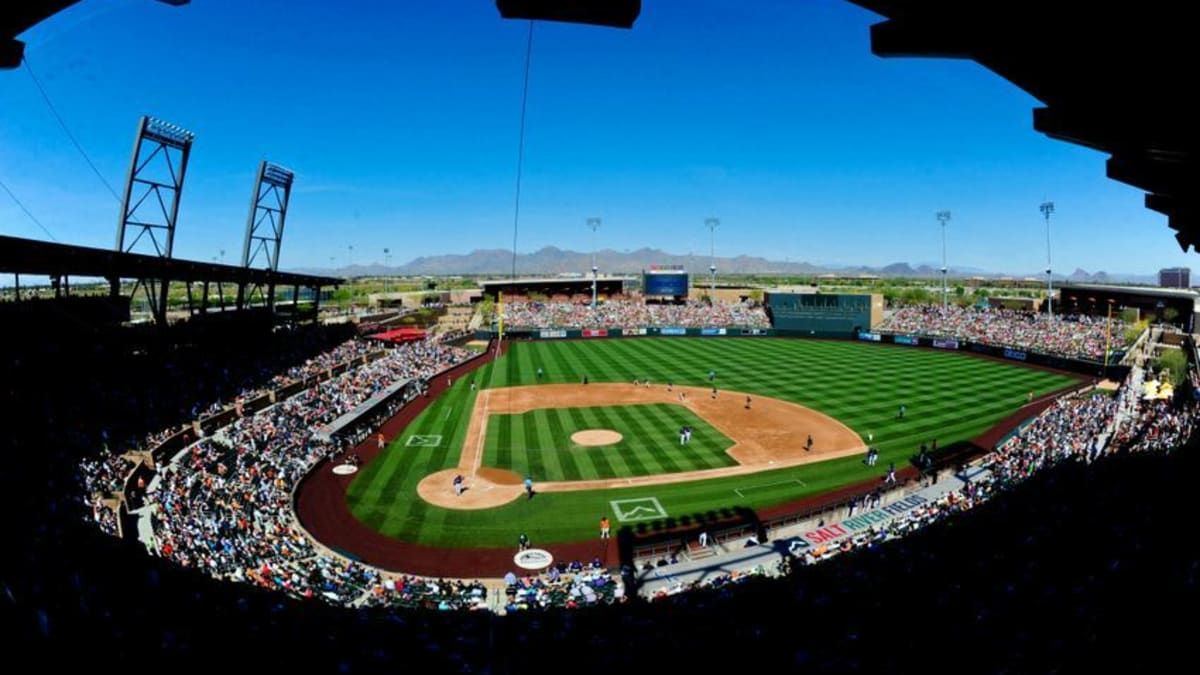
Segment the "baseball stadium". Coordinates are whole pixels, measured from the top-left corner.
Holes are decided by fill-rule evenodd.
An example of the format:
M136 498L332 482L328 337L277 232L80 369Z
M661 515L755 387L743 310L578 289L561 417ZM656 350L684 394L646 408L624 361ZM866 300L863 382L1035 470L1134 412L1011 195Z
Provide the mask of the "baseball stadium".
M0 97L12 111L13 130L0 133L0 186L16 210L0 239L6 470L10 522L0 592L17 661L52 667L301 670L305 672L508 672L706 669L729 663L810 672L915 671L937 648L974 672L1069 672L1097 666L1145 672L1179 667L1198 590L1186 496L1196 470L1200 404L1199 296L1185 267L1162 268L1155 286L1138 277L1053 269L1050 200L1035 204L1046 237L994 224L1078 157L999 147L1038 169L1029 180L991 166L961 170L958 201L1001 214L953 242L969 260L1046 259L1043 276L993 273L947 261L949 210L925 207L941 168L909 169L909 140L866 134L886 155L805 136L823 165L803 176L807 200L838 182L834 208L789 214L790 164L821 163L772 148L769 136L789 124L790 77L807 83L804 106L858 101L883 118L930 110L820 56L854 26L875 56L967 57L1037 98L1035 130L1110 155L1108 177L1146 189L1146 207L1166 214L1184 252L1194 245L1195 103L1184 94L1153 99L1161 116L1111 103L1177 89L1183 40L1128 38L1183 30L1178 10L1128 14L991 3L830 2L811 7L673 7L635 0L521 0L336 11L310 3L198 8L187 2L59 0L0 10L0 78L29 80ZM917 201L939 234L941 264L827 265L793 262L790 253L841 250L871 260L927 246L863 221L908 222L891 205ZM728 86L739 104L695 119L758 118L727 163L691 155L690 142L729 131L695 131L689 106ZM1071 221L1065 257L1143 262L1161 253ZM686 40L740 29L734 48L688 57L739 65L716 79L670 62ZM662 249L687 198L772 223L736 230L704 209L677 255ZM250 204L182 212L185 185L208 203L254 168ZM131 106L165 109L172 121L141 111L131 154L99 141L118 115L129 128ZM1093 214L1121 207L1093 181L1059 187ZM492 84L501 55L489 40L520 51L517 94ZM500 109L518 109L513 186L498 135ZM618 117L602 102L616 75L643 78ZM119 203L115 246L94 246L89 216L111 211ZM804 24L812 44L768 50L783 18ZM573 142L595 132L596 172L574 173ZM590 199L605 216L584 218L590 241L559 222ZM110 59L81 25L127 36ZM420 157L397 180L386 148ZM611 156L661 142L662 147L624 167ZM296 170L262 157L277 145L295 152ZM921 133L950 138L961 131L927 119ZM180 49L156 63L137 42ZM925 80L958 84L961 72L928 70ZM433 126L397 134L417 109ZM240 221L235 241L215 228L232 213ZM729 197L715 187L746 179L755 187ZM650 137L631 126L669 112ZM1119 51L1081 34L1128 40ZM623 62L620 48L663 63ZM873 211L855 211L864 185ZM793 48L810 60L776 63ZM79 172L100 186L66 185ZM1149 73L1135 84L1111 73Z

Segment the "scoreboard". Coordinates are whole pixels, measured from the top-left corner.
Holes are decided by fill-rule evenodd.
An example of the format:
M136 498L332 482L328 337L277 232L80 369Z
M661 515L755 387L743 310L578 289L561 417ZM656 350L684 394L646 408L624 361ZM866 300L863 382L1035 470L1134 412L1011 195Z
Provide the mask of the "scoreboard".
M643 272L643 293L648 296L664 296L676 298L682 298L688 296L689 281L687 272L682 269L663 269L653 268Z

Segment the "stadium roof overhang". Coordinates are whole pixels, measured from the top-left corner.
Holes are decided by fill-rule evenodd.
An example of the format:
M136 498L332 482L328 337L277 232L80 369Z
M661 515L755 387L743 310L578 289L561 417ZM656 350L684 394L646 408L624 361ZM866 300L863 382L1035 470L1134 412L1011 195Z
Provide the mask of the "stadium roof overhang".
M496 5L503 18L514 19L546 20L596 25L630 29L640 14L641 0L496 0Z
M1195 203L1198 181L1197 152L1200 107L1193 96L1195 27L1189 4L1166 0L1149 0L1132 5L1125 3L1096 4L1056 3L1031 0L849 0L888 19L871 27L872 52L883 57L910 56L972 59L1047 104L1033 110L1033 128L1051 137L1108 153L1107 177L1146 190L1145 206L1165 214L1183 250L1200 245L1200 224Z
M0 273L29 274L42 274L50 276L64 276L97 277L108 279L155 279L173 281L240 283L265 285L317 287L340 285L344 281L338 278L290 273L129 253L4 236L0 236Z
M16 68L20 65L24 55L24 43L15 37L49 17L78 3L80 0L9 0L0 10L0 69ZM188 4L190 0L156 0L161 3L176 6Z
M1200 294L1189 289L1178 289L1154 287L1080 283L1069 282L1060 284L1059 289L1064 292L1074 291L1120 293L1152 297L1179 299L1200 299Z

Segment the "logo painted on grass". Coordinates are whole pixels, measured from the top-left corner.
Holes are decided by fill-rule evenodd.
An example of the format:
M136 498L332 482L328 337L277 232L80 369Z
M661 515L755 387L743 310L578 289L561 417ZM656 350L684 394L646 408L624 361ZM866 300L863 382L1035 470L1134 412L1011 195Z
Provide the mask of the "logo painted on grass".
M645 520L667 517L669 515L655 497L641 498L609 501L618 520L625 522Z
M552 554L548 551L541 549L529 549L517 553L514 557L514 564L524 569L531 570L536 570L545 568L551 565L554 559Z
M408 438L405 445L408 447L437 447L441 445L442 439L442 435L413 435Z

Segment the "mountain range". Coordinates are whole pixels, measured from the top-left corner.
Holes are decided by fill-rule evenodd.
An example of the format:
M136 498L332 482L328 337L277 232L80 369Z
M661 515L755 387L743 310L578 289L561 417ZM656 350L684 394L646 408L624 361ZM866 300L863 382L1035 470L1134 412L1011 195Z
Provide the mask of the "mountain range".
M602 250L595 253L595 264L604 275L638 274L654 266L681 266L694 276L708 275L710 263L716 266L718 274L801 275L837 274L842 275L873 275L884 277L932 278L939 276L940 267L933 264L898 262L880 267L819 265L808 262L776 261L754 256L717 257L714 262L704 255L668 253L651 247L629 251ZM512 271L512 252L504 249L478 249L469 253L419 257L398 266L387 266L377 263L329 268L309 268L293 270L298 272L346 277L375 276L509 275ZM518 254L516 264L517 276L588 273L592 265L592 254L548 246L534 252ZM1155 283L1155 275L1110 273L1102 271L1092 273L1077 268L1068 275L1055 274L1055 279L1083 282ZM978 268L950 266L949 273L952 277L1026 277L1044 279L1044 272L987 271Z

